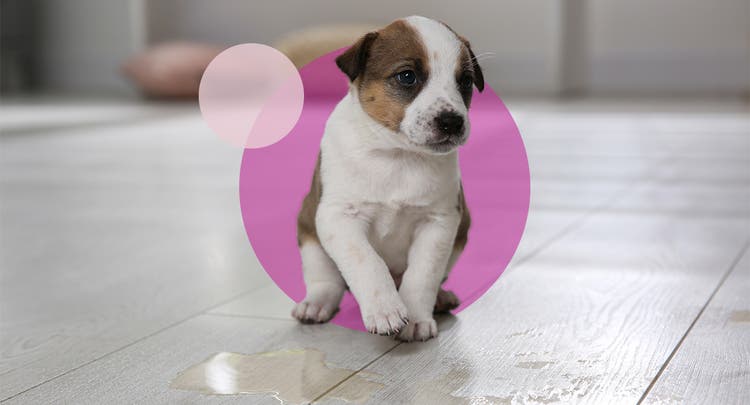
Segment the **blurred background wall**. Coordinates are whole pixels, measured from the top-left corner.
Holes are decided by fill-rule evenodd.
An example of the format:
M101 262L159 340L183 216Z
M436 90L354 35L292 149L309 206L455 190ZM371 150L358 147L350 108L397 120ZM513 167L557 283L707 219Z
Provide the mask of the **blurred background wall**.
M444 21L471 40L476 53L493 53L481 63L492 86L504 94L544 96L564 95L711 96L747 96L750 92L750 0L574 0L566 1L534 0L456 1L434 0L361 2L326 0L305 1L291 0L258 1L236 0L2 0L2 92L25 91L128 94L133 92L119 73L119 65L129 55L163 41L186 40L227 46L244 42L272 43L289 32L320 25L359 23L384 24L402 15L421 14Z
M119 73L119 66L126 57L146 47L146 2L141 0L2 0L0 4L2 52L2 90L6 92L35 90L45 92L115 94L132 92L127 82Z

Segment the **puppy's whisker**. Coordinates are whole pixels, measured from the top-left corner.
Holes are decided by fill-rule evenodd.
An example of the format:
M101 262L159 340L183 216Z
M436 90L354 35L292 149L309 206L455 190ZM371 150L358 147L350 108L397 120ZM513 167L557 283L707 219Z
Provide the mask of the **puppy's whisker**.
M483 60L493 59L494 58L498 56L495 53L491 52L486 52L488 53L483 53L479 55L475 55L474 57L469 59L468 61L464 63L464 67L467 68L471 67L475 62L479 62Z
M486 59L493 58L497 56L496 53L492 52L486 52L476 55L470 59L477 60L481 60Z

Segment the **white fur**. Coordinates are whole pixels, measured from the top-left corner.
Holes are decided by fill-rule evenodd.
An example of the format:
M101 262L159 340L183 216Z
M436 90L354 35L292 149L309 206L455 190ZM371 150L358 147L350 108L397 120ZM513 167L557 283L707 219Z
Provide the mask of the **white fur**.
M402 131L414 139L410 142L404 140L404 135L393 132L373 119L361 108L354 85L340 102L328 120L321 146L320 172L323 191L316 217L317 233L323 247L335 264L336 269L314 248L303 245L302 252L309 298L312 291L322 298L305 300L294 312L316 314L333 301L337 305L344 287L341 275L359 303L365 325L370 331L383 334L400 331L404 340L428 339L438 334L432 314L438 290L450 266L454 240L461 217L456 207L460 190L460 176L456 149L443 154L430 154L414 145L426 131L417 127L417 118L447 103L456 111L466 115L466 109L456 88L455 71L460 43L450 31L439 23L420 17L410 17L406 21L415 27L421 35L431 57L437 54L437 59L430 61L430 82L407 109ZM402 280L398 290L394 278Z

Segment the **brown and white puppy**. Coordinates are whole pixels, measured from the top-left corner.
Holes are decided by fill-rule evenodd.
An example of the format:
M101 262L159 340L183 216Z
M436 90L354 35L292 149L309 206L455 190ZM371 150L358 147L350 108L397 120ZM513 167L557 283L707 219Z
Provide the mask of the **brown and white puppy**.
M483 76L468 42L442 23L422 17L414 16L395 21L381 30L366 34L335 61L351 81L349 92L339 103L328 120L310 192L305 198L298 219L298 237L307 291L306 298L293 309L293 316L303 322L326 322L335 314L345 289L349 288L359 304L364 324L371 333L394 334L403 341L426 340L438 335L433 313L453 309L458 305L457 296L440 288L466 243L470 220L461 185L457 148L466 142L469 134L468 110L474 85L480 92L484 86Z

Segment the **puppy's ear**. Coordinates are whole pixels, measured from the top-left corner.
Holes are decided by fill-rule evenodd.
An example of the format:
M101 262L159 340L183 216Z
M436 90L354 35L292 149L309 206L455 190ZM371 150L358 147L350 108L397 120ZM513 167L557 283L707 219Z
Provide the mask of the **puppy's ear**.
M469 41L461 37L461 39L468 50L471 60L473 68L474 76L474 83L479 92L482 92L484 88L484 79L483 75L482 70L476 58L476 57L471 48Z
M369 49L374 41L378 36L378 32L369 32L361 38L352 46L342 54L336 58L336 64L349 78L352 82L364 72L369 53Z
M474 74L474 83L479 92L482 92L484 88L484 79L482 71L479 65L475 55L468 40L464 37L460 35L454 30L444 22L440 22L448 29L455 34L468 50L473 68Z

